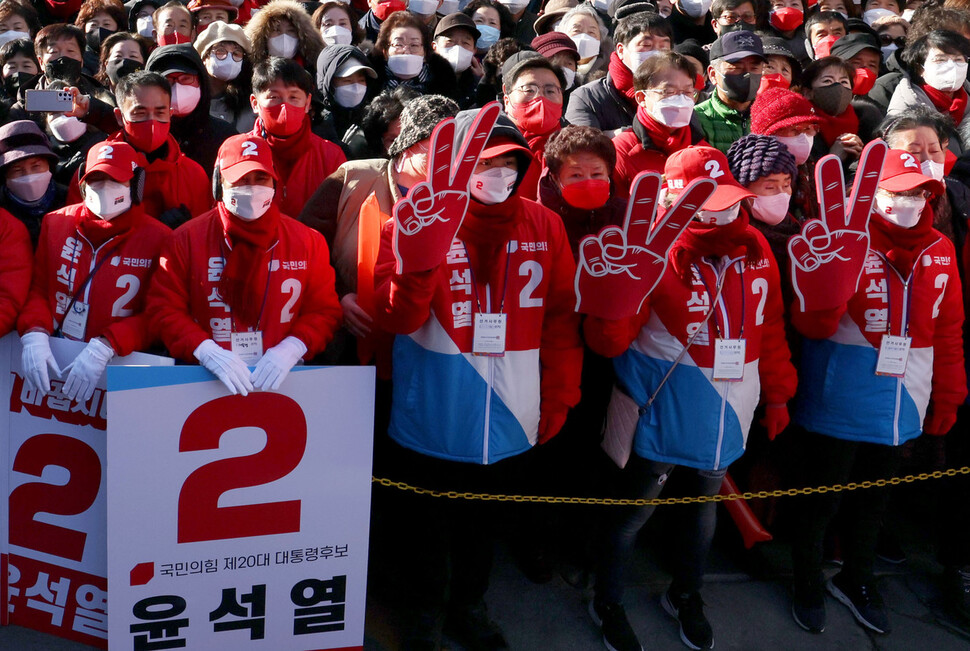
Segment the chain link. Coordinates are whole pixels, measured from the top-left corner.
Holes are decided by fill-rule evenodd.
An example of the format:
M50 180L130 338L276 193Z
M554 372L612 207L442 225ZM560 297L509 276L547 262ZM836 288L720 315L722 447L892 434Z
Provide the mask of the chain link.
M880 487L891 486L960 475L970 475L970 466L962 467L891 478L826 486L770 490L707 496L693 496L669 498L635 499L553 496L495 494L452 491L438 491L384 478L373 477L372 482L382 486L431 497L452 499L524 503L539 503L581 505L624 506L647 506L703 503L758 499L850 491Z

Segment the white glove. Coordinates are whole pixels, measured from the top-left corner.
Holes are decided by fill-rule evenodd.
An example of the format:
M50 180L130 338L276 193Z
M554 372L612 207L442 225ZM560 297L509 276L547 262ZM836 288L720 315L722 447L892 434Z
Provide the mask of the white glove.
M69 373L64 385L63 392L65 396L73 400L78 397L82 403L88 401L93 394L97 383L104 371L106 366L115 353L111 346L103 342L99 337L90 340L86 347L80 352L73 362L64 369L65 373Z
M48 369L53 370L56 376L60 377L62 373L53 356L49 342L49 335L43 332L28 332L21 337L22 349L22 365L26 382L35 389L45 395L51 392L50 378Z
M296 337L288 336L275 346L266 351L256 365L252 375L252 381L257 390L277 390L291 369L307 353L307 346Z
M224 349L211 339L207 339L198 346L193 353L200 363L223 383L233 395L241 393L244 397L254 389L250 379L250 371L239 355L231 351Z

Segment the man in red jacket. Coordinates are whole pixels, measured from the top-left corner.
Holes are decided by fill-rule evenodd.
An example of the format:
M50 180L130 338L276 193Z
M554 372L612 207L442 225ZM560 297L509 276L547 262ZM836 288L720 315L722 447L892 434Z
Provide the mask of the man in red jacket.
M62 392L69 398L89 401L103 370L112 357L146 349L153 341L143 309L144 300L163 242L170 237L169 229L145 213L140 203L144 170L139 165L140 156L125 142L100 142L89 150L80 184L84 201L47 214L43 220L29 296L17 323L23 345L23 365L27 381L45 394L51 389L48 368L61 375L49 348L50 334L89 343L69 367Z
M289 59L271 57L256 66L253 74L251 104L258 117L252 134L265 138L271 148L274 167L282 180L277 195L278 208L286 215L298 215L321 182L347 160L340 146L311 133L309 113L314 85L310 76L300 65Z
M228 138L220 149L214 176L216 207L179 228L161 254L162 263L148 298L148 312L171 355L185 361L197 360L223 382L231 393L247 395L250 390L276 389L300 358L310 359L326 347L341 322L341 309L334 287L335 276L326 242L320 234L281 213L274 198L278 179L268 142L249 133Z

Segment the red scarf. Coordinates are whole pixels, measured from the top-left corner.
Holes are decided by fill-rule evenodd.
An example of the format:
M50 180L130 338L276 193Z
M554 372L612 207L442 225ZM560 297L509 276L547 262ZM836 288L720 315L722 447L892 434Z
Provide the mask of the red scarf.
M945 114L949 114L955 124L959 125L964 117L968 102L968 93L962 88L955 92L952 96L927 84L923 84L921 87L930 99L936 109Z
M280 213L275 201L264 215L253 221L248 222L240 219L228 211L220 201L217 208L224 232L228 237L232 247L228 254L219 287L220 296L231 309L238 326L257 326L265 293L268 271L267 265L262 263L262 257L276 239L280 220Z
M763 253L756 235L748 230L749 218L746 210L741 208L738 218L729 224L721 226L710 225L692 221L671 249L671 262L676 273L689 284L692 277L691 265L704 258L720 258L724 256L734 257L744 255L746 262L752 264L759 260Z
M511 238L516 225L524 215L524 208L522 200L516 193L504 202L493 205L485 205L471 200L465 218L457 235L468 248L469 262L477 283L487 283L496 288L507 282L505 278L505 259L502 250Z
M859 120L851 104L850 104L842 114L838 116L831 116L815 106L816 110L820 113L822 119L819 127L824 140L829 147L833 146L839 136L848 133L859 133Z
M650 116L642 106L638 106L636 115L639 123L643 126L647 136L654 146L662 152L665 156L669 156L675 152L690 147L692 135L690 125L675 129L663 125Z
M938 237L933 231L933 212L928 203L917 223L913 228L903 228L890 222L874 211L870 221L870 232L872 248L885 254L887 258L903 277L908 277L912 271L917 258L922 251Z
M301 128L289 137L281 137L275 136L265 129L261 119L257 118L254 128L253 134L264 138L270 146L273 158L275 170L280 179L287 179L296 161L309 150L309 141L311 136L310 121L308 117L303 120Z
M135 219L135 212L141 209L133 205L128 211L116 216L109 221L99 217L85 207L78 217L76 228L92 245L96 249L111 238L129 231Z
M634 96L635 92L633 85L633 73L614 51L610 57L608 68L610 79L615 88L623 95L632 102L635 102Z

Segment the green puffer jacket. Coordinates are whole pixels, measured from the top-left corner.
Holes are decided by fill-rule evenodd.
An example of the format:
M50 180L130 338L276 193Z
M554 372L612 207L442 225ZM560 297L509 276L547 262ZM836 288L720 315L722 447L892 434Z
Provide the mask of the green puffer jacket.
M695 113L699 119L705 140L714 148L726 153L731 144L750 132L750 121L748 111L740 112L727 106L720 99L715 91L708 100L695 105Z

